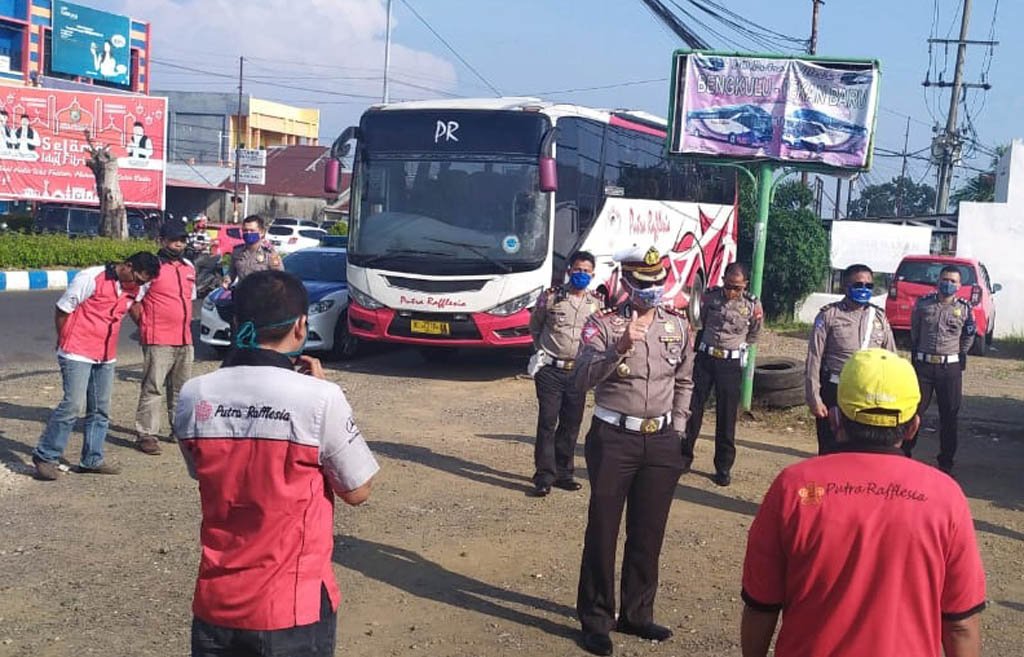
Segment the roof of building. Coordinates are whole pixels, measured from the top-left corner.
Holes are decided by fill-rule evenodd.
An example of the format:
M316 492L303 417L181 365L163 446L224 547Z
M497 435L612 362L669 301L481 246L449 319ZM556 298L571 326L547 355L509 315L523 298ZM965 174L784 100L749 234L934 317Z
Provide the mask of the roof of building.
M324 192L324 169L328 160L329 148L325 146L299 145L271 147L267 152L266 185L249 185L250 194L289 196L309 198L321 198L330 202L336 200L337 195ZM343 173L340 187L344 190L349 185L350 173Z
M226 189L233 175L233 168L224 166L180 163L167 163L166 168L166 185L170 187L217 190Z

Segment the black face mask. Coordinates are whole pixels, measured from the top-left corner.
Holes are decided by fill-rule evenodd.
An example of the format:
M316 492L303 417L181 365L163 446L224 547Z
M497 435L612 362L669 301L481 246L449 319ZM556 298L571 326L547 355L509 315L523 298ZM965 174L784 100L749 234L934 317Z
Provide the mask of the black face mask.
M178 260L182 258L184 254L184 250L178 251L173 250L168 247L164 246L159 250L158 255L160 257L169 260Z

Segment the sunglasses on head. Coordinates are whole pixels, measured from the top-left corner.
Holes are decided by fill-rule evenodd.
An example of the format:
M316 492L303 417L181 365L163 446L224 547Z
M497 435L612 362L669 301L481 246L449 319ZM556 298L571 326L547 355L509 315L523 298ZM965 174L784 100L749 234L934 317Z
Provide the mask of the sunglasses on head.
M874 284L871 282L856 282L849 285L850 289L866 289L871 290L874 288Z

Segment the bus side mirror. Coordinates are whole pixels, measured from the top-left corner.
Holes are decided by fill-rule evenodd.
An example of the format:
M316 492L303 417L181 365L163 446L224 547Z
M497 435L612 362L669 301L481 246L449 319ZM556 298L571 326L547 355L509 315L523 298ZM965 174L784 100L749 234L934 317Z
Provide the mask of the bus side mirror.
M334 158L327 159L324 175L324 191L329 194L337 194L339 191L339 182L341 170L339 160Z
M553 157L541 157L539 160L539 179L540 177L539 187L541 192L556 192L558 187L557 177L556 162Z
M993 294L997 293L1003 289L1003 286L999 283L994 283L992 287L992 292Z

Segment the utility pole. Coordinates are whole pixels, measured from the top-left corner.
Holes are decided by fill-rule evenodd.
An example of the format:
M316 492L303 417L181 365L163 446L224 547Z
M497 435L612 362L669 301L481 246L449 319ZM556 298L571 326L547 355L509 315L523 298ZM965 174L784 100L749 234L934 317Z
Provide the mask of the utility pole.
M836 187L833 212L833 220L840 220L840 205L842 190L842 178L836 176Z
M387 13L386 24L385 46L384 57L384 69L382 99L383 104L389 103L389 74L390 60L391 38L392 1L393 0L387 0L386 15Z
M908 115L906 125L904 146L902 154L902 162L899 186L899 193L897 201L896 214L897 217L902 216L905 200L907 176L909 139L910 127L910 118Z
M922 86L952 87L945 129L936 128L936 134L932 142L932 159L938 166L937 183L936 214L947 214L953 168L960 161L963 140L957 128L957 112L965 89L978 88L987 91L992 87L984 78L981 83L964 83L963 78L967 45L983 45L991 47L999 44L997 41L981 41L968 39L972 0L964 0L959 38L955 40L933 38L928 40L929 44L957 45L957 54L952 84L941 80L934 83L927 78Z
M812 11L811 34L808 49L808 54L813 55L817 53L819 26L820 6L824 4L824 0L812 0ZM808 184L808 172L801 172L801 184L806 187Z
M240 153L242 145L242 131L241 127L242 119L243 95L243 81L244 57L239 56L238 100L236 122L236 138L235 161L234 192L232 200L233 204L233 216L235 224L240 220L239 213L239 189L240 167Z

